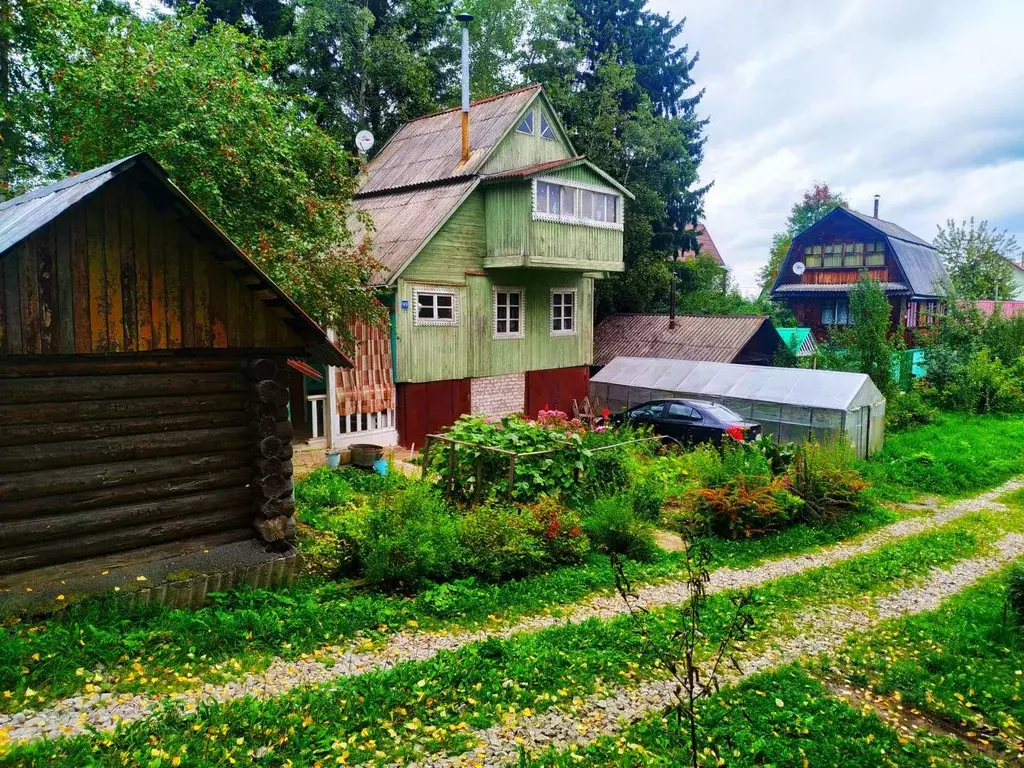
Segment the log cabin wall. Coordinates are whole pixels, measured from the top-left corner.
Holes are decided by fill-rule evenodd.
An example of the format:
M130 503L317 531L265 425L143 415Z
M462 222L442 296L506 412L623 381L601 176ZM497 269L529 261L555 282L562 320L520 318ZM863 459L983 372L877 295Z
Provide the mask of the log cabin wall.
M258 276L242 257L138 167L124 172L0 255L0 574L203 536L227 541L260 536L272 542L292 534L291 426L287 414L286 359L307 356L307 346L292 327L279 291Z

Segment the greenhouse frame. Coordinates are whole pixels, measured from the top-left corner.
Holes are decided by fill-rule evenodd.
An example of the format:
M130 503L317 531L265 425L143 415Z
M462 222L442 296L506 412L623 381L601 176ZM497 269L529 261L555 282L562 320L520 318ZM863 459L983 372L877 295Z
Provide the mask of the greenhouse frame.
M831 442L845 435L860 459L882 450L884 441L885 398L867 375L858 373L703 362L656 358L617 357L590 380L590 397L614 412L653 400L676 398L688 398L715 402L726 406L743 417L761 423L763 431L778 442Z

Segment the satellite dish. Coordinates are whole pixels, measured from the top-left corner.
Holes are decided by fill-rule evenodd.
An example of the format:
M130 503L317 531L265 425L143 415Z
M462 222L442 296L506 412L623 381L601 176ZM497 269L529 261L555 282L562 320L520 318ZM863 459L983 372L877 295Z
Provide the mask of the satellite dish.
M372 133L367 130L361 130L356 134L355 143L359 151L365 153L369 151L374 144L374 138Z
M795 275L800 276L804 274L806 268L804 263L797 261L792 266L792 270Z

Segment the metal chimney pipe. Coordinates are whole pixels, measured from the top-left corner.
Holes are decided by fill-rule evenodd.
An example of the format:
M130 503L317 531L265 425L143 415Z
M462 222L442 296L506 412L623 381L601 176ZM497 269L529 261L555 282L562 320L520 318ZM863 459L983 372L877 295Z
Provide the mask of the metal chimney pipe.
M461 73L462 103L461 125L462 131L462 162L466 163L470 157L469 123L470 103L470 87L469 78L470 74L469 53L469 23L475 18L468 13L457 14L456 18L462 25L462 52Z
M879 209L880 195L876 194L874 196L874 210L873 215L877 220L879 213Z
M669 315L669 330L675 329L676 325L676 272L675 274L674 263L670 273Z

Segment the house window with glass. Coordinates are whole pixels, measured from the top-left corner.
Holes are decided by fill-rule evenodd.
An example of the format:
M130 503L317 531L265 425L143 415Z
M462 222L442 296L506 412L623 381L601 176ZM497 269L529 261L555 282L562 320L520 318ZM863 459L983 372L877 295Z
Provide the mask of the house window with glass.
M454 289L414 288L414 307L413 324L417 326L453 326L458 324L458 292Z
M551 319L550 335L557 336L576 335L576 327L575 321L576 313L576 289L560 289L551 290L550 321Z
M556 141L556 137L553 128L542 113L540 116L540 134L541 138L552 141Z
M583 219L597 222L618 223L618 199L616 195L605 194L584 189L581 196L581 210L580 215Z
M494 287L493 291L494 317L493 333L495 338L523 338L523 289L517 288Z
M850 325L849 308L848 300L843 300L829 301L822 306L822 310L821 321L823 325Z
M855 268L878 266L885 266L885 246L883 242L860 243L834 243L823 245L806 246L803 250L804 261L806 268L836 268L840 267Z
M575 194L576 190L570 187L546 182L538 182L536 196L536 212L569 218L575 217L576 205Z
M532 135L534 134L534 117L533 110L529 110L516 127L516 132L521 134Z

